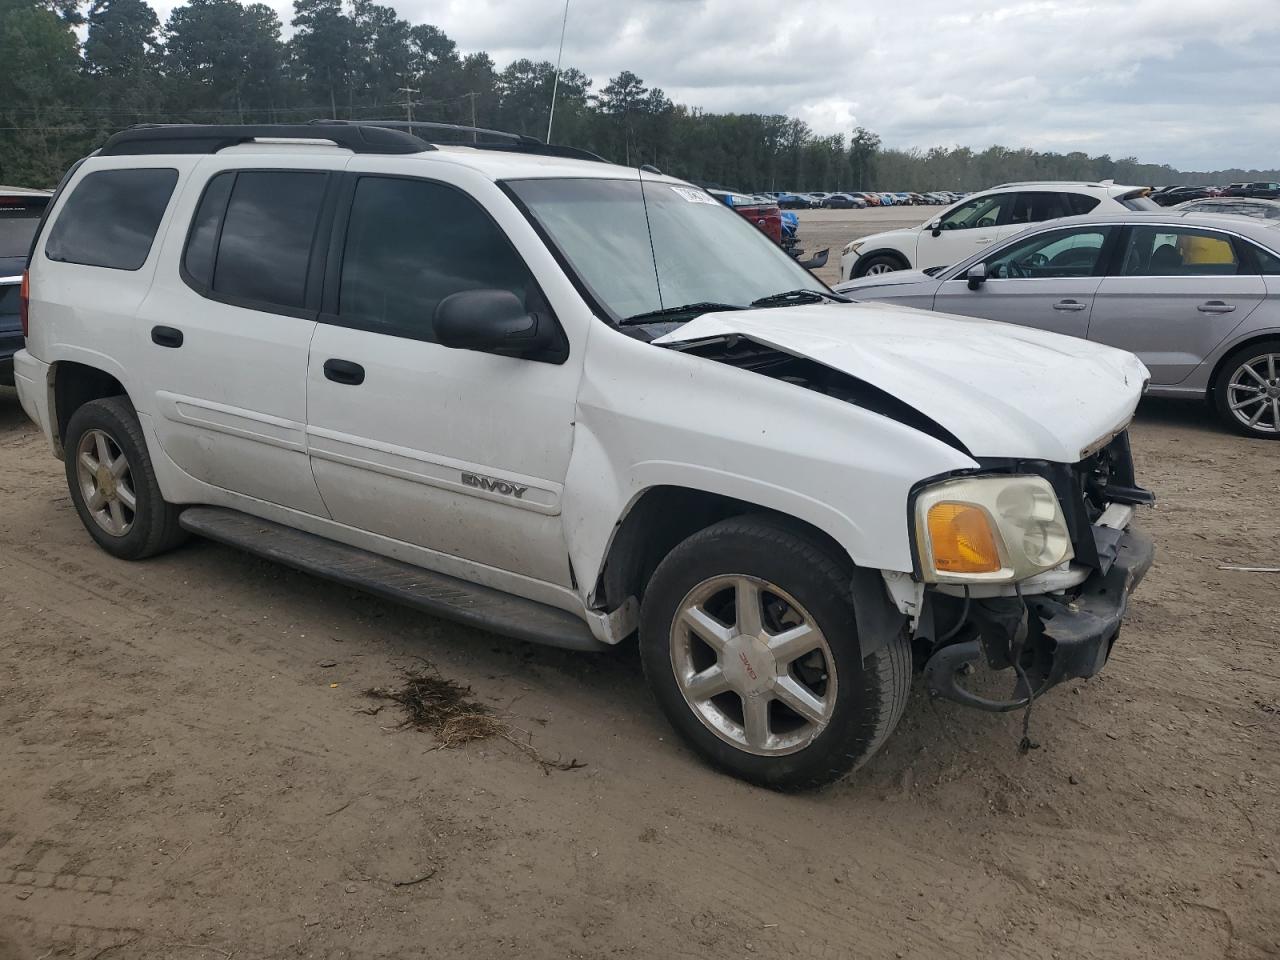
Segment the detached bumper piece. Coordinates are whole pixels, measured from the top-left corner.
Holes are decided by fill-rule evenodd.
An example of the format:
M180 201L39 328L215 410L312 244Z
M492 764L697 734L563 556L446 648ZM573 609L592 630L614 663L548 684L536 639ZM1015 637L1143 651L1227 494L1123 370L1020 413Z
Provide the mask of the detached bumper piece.
M1123 532L1114 545L1115 558L1105 573L1097 572L1071 594L973 600L966 626L969 639L941 648L928 659L923 673L929 694L989 712L1005 712L1025 707L1029 691L1037 697L1065 679L1093 677L1107 661L1125 613L1130 594L1149 570L1155 553L1151 539L1131 530ZM1015 686L1013 700L996 700L981 696L960 685L960 679L984 658L995 671L1013 666L1015 656L1023 668L1031 691L1020 680Z

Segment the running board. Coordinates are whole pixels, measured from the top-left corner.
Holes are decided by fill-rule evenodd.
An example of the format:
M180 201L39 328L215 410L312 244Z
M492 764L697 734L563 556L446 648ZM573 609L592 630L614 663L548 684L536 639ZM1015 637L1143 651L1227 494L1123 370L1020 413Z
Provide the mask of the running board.
M610 648L593 636L585 622L567 611L448 576L234 510L199 506L187 508L180 516L180 525L190 532L288 566L433 615L522 640L580 651L602 651Z

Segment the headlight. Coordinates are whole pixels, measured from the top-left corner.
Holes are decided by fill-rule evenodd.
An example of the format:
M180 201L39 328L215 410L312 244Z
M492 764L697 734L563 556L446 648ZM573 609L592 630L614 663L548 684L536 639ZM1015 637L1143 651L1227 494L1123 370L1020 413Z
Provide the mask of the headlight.
M1015 582L1058 566L1073 557L1071 541L1057 497L1048 481L1039 476L987 476L953 479L926 488L916 498L914 519L921 571L925 582L971 583L976 582Z
M844 246L842 253L845 256L856 253L863 244L863 240L856 240L850 242Z

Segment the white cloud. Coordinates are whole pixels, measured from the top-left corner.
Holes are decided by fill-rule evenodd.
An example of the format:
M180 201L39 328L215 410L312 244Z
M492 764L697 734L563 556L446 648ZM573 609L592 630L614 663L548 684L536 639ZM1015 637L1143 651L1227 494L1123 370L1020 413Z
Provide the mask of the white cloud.
M876 130L887 145L903 147L962 144L980 148L995 143L1056 151L1086 150L1197 169L1280 166L1280 108L1273 93L1280 84L1280 29L1275 0L906 0L889 5L818 3L798 0L571 0L564 63L583 69L601 86L622 69L630 69L680 102L714 111L785 113L802 118L820 133L848 132L856 122ZM487 50L500 67L518 56L554 60L563 7L559 0L396 0L401 17L436 24L466 51ZM287 25L292 12L287 0L271 0ZM173 3L156 2L163 18Z

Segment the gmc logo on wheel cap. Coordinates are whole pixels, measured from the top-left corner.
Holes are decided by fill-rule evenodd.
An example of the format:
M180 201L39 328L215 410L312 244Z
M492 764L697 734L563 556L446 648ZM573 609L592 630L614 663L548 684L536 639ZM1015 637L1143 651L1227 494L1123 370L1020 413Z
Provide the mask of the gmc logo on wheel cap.
M461 477L463 485L521 499L529 487L521 486L502 480L488 477L468 472L462 472Z

